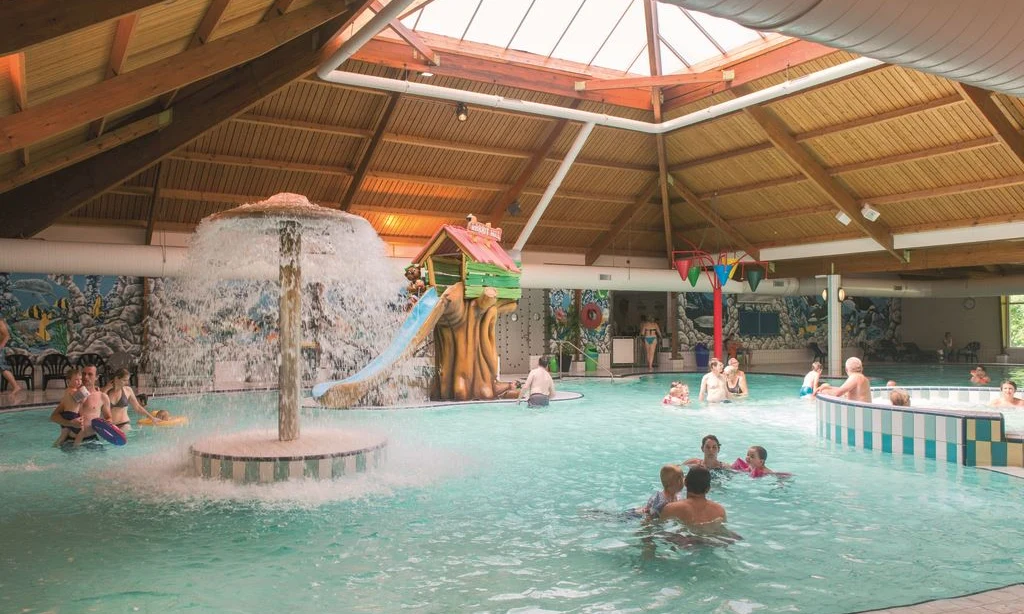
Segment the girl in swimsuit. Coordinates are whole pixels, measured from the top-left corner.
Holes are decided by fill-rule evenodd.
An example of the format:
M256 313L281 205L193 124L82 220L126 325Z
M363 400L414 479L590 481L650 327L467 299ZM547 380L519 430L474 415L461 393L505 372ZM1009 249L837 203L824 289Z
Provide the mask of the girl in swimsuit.
M643 316L640 330L640 334L643 340L646 354L647 366L649 370L653 369L653 364L657 346L658 337L662 336L659 325L654 320L652 316Z
M130 420L127 409L129 405L137 412L153 420L154 424L160 423L159 419L151 413L141 404L128 384L130 377L128 370L122 368L116 372L106 389L110 402L112 417L111 422L123 430L130 429Z

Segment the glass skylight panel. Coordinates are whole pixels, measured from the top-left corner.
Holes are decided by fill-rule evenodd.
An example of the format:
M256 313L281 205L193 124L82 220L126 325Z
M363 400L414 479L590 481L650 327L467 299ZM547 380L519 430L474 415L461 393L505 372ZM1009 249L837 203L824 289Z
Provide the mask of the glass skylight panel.
M592 64L595 66L625 72L629 67L637 50L646 44L646 33L644 13L642 0L636 0L630 4L625 15L594 58ZM649 75L649 63L644 63L640 74Z
M411 15L403 22L411 28L414 23L417 30L455 38L460 38L465 30L477 6L478 1L456 0L435 0L423 8L417 22L415 13Z
M663 74L669 74L687 70L687 66L677 57L669 47L659 40L661 52L661 61Z
M727 51L735 49L760 38L756 31L746 28L731 21L690 10L690 15L701 24L704 29Z
M587 0L562 39L552 53L552 57L587 64L614 28L619 18L632 0Z
M661 36L667 40L691 65L707 59L721 56L720 52L708 38L689 20L677 6L659 4L659 27Z
M556 43L581 5L584 0L539 0L534 6L525 19L518 33L509 45L509 49L530 52L546 57L550 54ZM498 40L491 44L498 44Z
M524 19L531 4L531 0L484 0L470 26L465 38L466 40L498 46L503 48L508 44L520 23Z

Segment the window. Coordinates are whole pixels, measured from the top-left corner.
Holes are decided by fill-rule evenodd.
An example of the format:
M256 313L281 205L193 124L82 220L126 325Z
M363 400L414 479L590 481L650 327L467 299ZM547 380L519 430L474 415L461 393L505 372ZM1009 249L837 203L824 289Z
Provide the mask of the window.
M772 311L765 311L741 307L739 311L739 332L741 336L775 336L780 334L780 320L778 312ZM1021 306L1024 307L1024 301Z
M1009 295L1007 299L1009 346L1016 347L1024 347L1024 295Z

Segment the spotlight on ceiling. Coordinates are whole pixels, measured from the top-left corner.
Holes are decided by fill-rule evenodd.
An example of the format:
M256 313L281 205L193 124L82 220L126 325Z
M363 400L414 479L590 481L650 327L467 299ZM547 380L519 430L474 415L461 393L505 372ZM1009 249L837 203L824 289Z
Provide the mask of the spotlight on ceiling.
M508 214L513 217L517 216L521 211L521 205L518 200L514 200L507 206L506 210Z
M468 118L468 108L466 104L462 102L458 102L456 106L456 116L459 122L465 122Z
M844 211L840 211L835 214L835 218L842 224L845 226L850 224L852 220Z
M877 220L880 217L881 213L877 210L872 207L868 204L864 204L861 210L863 217L873 222Z
M421 77L428 78L434 77L434 73L429 71L424 71L419 73Z

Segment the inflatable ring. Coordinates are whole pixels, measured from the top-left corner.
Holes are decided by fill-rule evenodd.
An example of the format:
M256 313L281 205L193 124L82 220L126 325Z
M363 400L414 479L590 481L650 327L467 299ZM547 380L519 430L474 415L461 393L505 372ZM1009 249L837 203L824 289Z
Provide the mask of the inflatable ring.
M175 416L165 420L162 420L154 426L162 427L169 426L179 426L188 424L188 418L185 416ZM138 425L153 426L152 420L148 418L143 418L138 421Z
M599 306L595 303L589 303L581 309L581 321L584 327L591 329L595 329L600 326L603 320L603 313Z
M123 431L115 425L108 421L101 418L92 419L91 425L96 434L111 444L118 446L124 446L127 440Z

